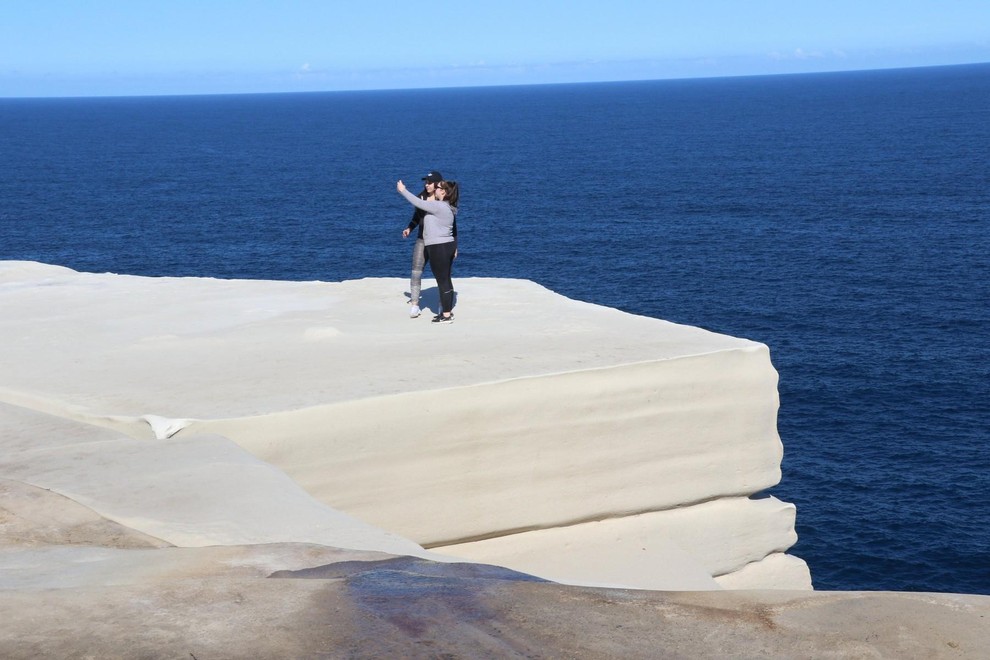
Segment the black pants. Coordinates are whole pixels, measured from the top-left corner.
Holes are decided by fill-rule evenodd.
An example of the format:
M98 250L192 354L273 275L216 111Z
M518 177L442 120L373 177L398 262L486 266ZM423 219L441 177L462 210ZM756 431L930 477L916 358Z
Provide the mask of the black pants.
M437 283L441 305L443 313L451 312L453 307L453 299L454 293L451 275L452 265L456 248L456 241L426 246L429 264Z

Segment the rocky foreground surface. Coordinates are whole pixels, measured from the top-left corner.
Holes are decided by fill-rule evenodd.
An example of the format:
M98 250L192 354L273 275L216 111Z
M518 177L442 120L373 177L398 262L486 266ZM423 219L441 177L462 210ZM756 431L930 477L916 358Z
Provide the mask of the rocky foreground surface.
M301 544L171 548L85 513L50 493L14 493L3 487L0 509L4 516L3 583L0 593L0 658L311 658L986 658L990 597L938 594L787 591L724 591L668 592L564 586L482 564L450 563ZM11 505L23 513L25 496L43 520L18 519L11 529ZM119 547L93 547L101 539Z

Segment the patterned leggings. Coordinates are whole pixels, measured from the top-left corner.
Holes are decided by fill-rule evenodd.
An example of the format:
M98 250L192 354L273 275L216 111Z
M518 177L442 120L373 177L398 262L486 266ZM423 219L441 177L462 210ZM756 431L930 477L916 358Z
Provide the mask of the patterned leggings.
M415 242L412 255L412 267L410 283L411 303L418 306L421 293L421 283L423 271L428 258L426 252L424 242L422 238L418 238Z

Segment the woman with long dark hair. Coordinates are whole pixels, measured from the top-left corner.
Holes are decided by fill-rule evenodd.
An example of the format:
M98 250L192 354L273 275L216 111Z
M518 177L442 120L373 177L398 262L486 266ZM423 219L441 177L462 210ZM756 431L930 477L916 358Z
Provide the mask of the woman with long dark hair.
M423 219L423 238L430 265L437 283L440 296L441 310L433 319L433 323L450 323L454 320L452 315L454 292L451 277L452 264L457 250L456 239L454 235L454 221L459 195L458 183L451 181L441 181L435 185L433 200L423 200L409 192L400 179L397 183L397 189L411 204L425 212Z

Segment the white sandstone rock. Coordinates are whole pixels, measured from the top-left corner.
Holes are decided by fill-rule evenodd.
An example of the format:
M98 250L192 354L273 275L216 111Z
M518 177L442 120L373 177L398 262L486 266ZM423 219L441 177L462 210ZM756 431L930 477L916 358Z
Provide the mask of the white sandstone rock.
M3 452L20 452L0 473L64 493L107 517L178 545L302 541L409 554L470 543L477 561L491 561L501 537L518 557L561 552L546 539L573 534L562 581L661 588L670 583L658 566L680 566L681 584L730 585L736 572L750 573L793 542L793 507L746 498L779 482L782 447L776 431L777 376L764 345L568 299L526 280L459 278L457 323L440 328L406 314L404 279L382 278L337 283L158 278L83 273L37 264L0 261L0 400L15 419L28 409L113 433L90 443L46 435L47 449L30 448L37 436L13 423L13 434L0 436ZM650 540L651 553L640 563L603 562L608 553L634 558L635 543L613 544L615 531ZM808 583L803 561L789 558L796 571L771 571L775 584ZM728 512L741 505L752 526L740 527ZM707 509L720 525L693 514Z
M773 578L766 569L758 575L754 566L763 564L767 555L785 557L780 554L796 542L794 527L794 506L770 497L759 499L731 497L673 509L565 526L522 532L468 543L434 547L435 551L455 556L499 565L562 583L672 590L733 588L744 583L743 578L733 579L737 570L753 576L747 583L773 582L774 588L811 589L807 566L799 558ZM718 576L707 584L687 579L693 575L683 570L686 563L700 567L707 576Z

